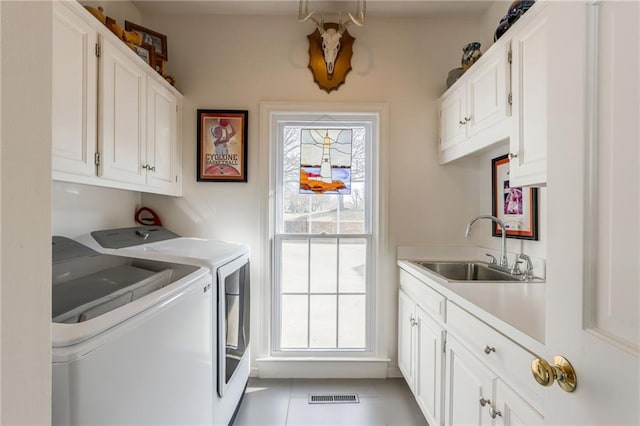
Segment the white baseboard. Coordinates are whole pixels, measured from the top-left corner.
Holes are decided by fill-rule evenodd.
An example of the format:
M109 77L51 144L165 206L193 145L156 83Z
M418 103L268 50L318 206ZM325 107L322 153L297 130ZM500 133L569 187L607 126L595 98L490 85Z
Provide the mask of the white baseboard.
M347 379L370 378L386 378L388 373L388 366L389 360L385 359L365 360L302 360L266 358L268 359L256 360L257 368L252 368L251 376L255 377L266 378L319 378L328 379L343 378Z
M387 370L387 377L390 378L399 378L403 377L403 376L399 368L397 367L389 367Z

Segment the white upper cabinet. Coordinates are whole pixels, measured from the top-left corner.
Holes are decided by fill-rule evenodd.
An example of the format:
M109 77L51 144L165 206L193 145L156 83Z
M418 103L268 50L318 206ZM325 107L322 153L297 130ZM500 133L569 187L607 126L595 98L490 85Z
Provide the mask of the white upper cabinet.
M550 42L548 34L549 30L549 16L543 5L530 10L531 14L522 18L530 18L511 35L513 56L512 72L513 102L513 131L510 141L510 185L515 186L545 185L546 180L547 140L548 136L547 121L549 95L548 90Z
M101 154L99 176L106 179L135 184L144 184L146 180L146 145L146 71L128 55L121 51L110 41L102 37L100 68L101 73L99 117L100 116L99 150Z
M445 163L474 152L508 137L510 129L506 120L510 116L509 93L509 39L497 41L440 99L440 162Z
M499 45L486 54L483 62L475 70L471 69L467 78L468 95L466 124L468 137L472 137L486 131L507 118L510 113L508 99L509 90L508 67L509 44L507 39L504 44ZM498 135L489 135L487 141L495 139Z
M459 84L441 99L440 112L440 144L441 158L442 162L447 162L443 157L446 151L456 146L467 138L467 129L466 125L467 109L467 86L464 84Z
M180 174L181 164L181 155L178 142L179 138L179 129L178 125L181 121L180 113L182 109L181 99L163 85L149 78L147 88L147 108L146 157L147 185L169 194L177 194L181 192L181 178Z
M440 101L440 162L443 164L478 151L497 142L508 140L510 153L510 182L512 186L544 186L546 182L549 104L550 100L549 83L551 67L549 58L560 49L571 48L566 46L562 47L548 35L550 25L562 25L562 19L572 18L559 16L548 8L546 2L537 2L443 95Z
M95 175L96 132L97 84L97 58L95 52L97 41L97 31L81 18L68 12L66 7L57 2L54 3L53 18L52 54L55 59L52 64L53 81L52 90L52 168L54 178L67 175L90 177Z
M53 43L53 179L101 186L171 195L181 195L181 140L180 136L182 96L80 5L74 2L54 2Z

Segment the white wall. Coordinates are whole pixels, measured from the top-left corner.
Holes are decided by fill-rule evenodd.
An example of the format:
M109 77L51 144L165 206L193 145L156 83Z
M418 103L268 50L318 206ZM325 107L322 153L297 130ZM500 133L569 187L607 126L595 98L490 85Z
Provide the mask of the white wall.
M140 205L140 193L136 192L63 182L53 181L52 186L52 203L51 207L52 235L73 238L95 230L131 226L135 226L134 215L136 210Z
M2 205L0 259L0 380L0 424L6 425L31 424L50 424L51 391L50 336L51 306L51 224L48 212L50 207L51 143L51 50L46 41L51 39L52 8L50 2L13 2L1 1L0 5L1 15L1 71L2 103L1 110L0 201Z
M390 139L386 141L389 154L389 237L391 258L379 260L388 263L388 271L395 271L394 256L397 245L466 244L463 234L468 219L475 213L480 194L468 191L469 183L475 181L479 171L470 162L463 160L447 167L438 166L437 141L437 98L444 92L447 71L459 66L462 46L476 38L478 19L368 19L364 27L349 30L355 37L353 71L347 75L346 82L338 91L328 94L317 87L307 66L308 44L306 36L314 30L313 25L299 24L294 17L209 16L189 17L144 15L144 26L159 29L168 36L169 52L168 71L176 76L178 89L185 95L184 109L183 148L184 198L174 198L143 194L142 203L157 209L166 225L181 234L240 241L249 244L253 253L261 253L260 239L265 230L261 228L260 205L262 186L258 179L260 169L268 166L268 157L259 158L259 101L350 102L387 102L389 106ZM198 108L248 109L249 113L248 160L248 183L200 183L195 181L196 147L196 112ZM389 287L388 310L382 313L381 322L388 324L388 353L395 366L397 285L395 275L381 278ZM262 267L257 256L253 264L252 277L262 277Z
M78 2L82 4L82 5L96 8L101 7L103 8L103 14L114 19L118 25L120 25L124 30L125 26L125 20L135 23L140 24L142 23L141 13L129 0L104 0L100 1L88 0L83 0Z
M509 153L508 145L506 141L490 148L475 156L470 160L475 162L479 172L478 179L469 186L468 190L481 194L472 216L492 213L492 188L491 159ZM532 256L546 259L547 211L546 188L538 188L538 240L536 241L507 238L507 251L513 254L509 256L509 263L513 262L515 254L523 253ZM474 245L500 250L501 238L491 236L491 222L487 220L482 220L474 223L471 241ZM458 232L464 232L464 228Z

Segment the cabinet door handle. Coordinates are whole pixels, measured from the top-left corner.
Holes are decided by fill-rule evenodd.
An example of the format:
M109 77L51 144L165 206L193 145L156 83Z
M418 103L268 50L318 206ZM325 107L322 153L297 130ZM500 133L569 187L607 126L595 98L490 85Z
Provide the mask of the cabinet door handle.
M489 399L488 399L480 398L479 402L482 407L485 407L488 403L490 406L491 402Z
M502 413L494 408L495 407L491 406L489 408L489 413L491 417L491 418L495 419L498 416L502 417Z
M489 355L492 352L496 352L496 351L495 347L491 347L487 345L486 345L484 349L485 354Z
M518 157L518 154L513 153L509 153L509 157L510 159L514 159Z
M464 125L470 121L471 121L471 116L467 117L464 117L461 121L460 119L459 124L460 126Z

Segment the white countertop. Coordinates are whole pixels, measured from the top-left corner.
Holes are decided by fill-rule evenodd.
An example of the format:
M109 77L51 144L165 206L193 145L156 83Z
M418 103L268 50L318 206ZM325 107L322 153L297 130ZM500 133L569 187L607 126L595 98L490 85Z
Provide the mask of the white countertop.
M545 298L546 284L542 282L450 282L422 267L411 262L413 260L483 260L485 253L495 251L473 247L448 247L430 248L400 247L398 251L398 266L446 297L450 301L458 305L526 348L535 353L544 353L545 331ZM544 270L544 260L536 259L534 263L537 271Z

